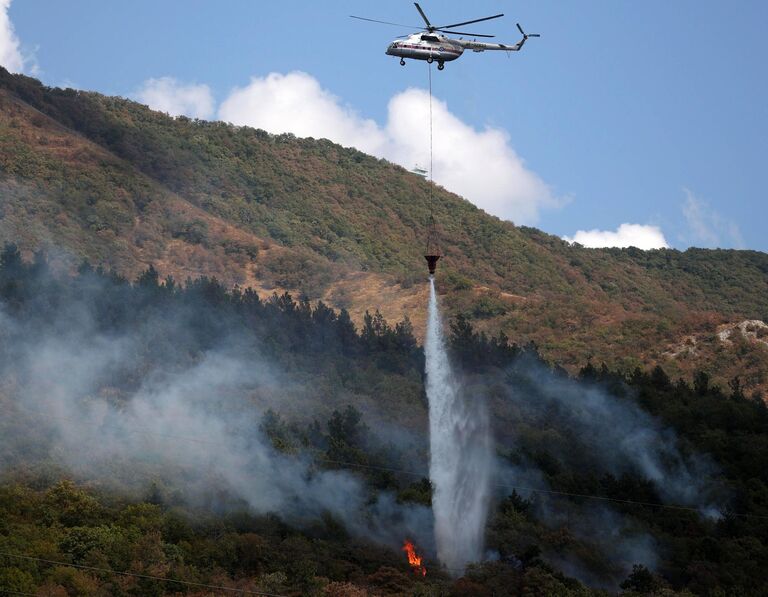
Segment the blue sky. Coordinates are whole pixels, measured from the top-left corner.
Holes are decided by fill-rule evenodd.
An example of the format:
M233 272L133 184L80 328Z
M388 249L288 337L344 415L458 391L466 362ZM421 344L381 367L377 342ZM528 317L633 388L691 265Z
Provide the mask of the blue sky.
M765 74L767 51L762 29L768 21L768 2L746 0L736 3L692 0L628 2L587 0L580 2L479 0L472 2L423 0L422 5L434 22L452 22L503 12L506 18L473 27L505 41L517 41L516 21L543 38L530 41L521 53L468 53L432 76L440 120L436 153L443 152L442 182L490 211L564 237L596 229L607 233L575 237L586 243L621 244L629 233L644 241L676 247L715 246L768 250L768 203L764 183L768 145L768 78ZM348 19L353 14L417 25L420 19L410 1L259 2L243 0L134 0L127 2L96 0L13 0L8 11L26 70L50 85L69 86L146 99L147 80L171 77L175 88L198 84L211 103L205 115L275 129L293 126L289 108L264 111L265 98L283 102L288 90L300 90L317 111L304 115L350 129L339 140L405 164L420 157L421 134L407 140L394 130L408 125L409 111L418 112L424 96L407 91L426 87L427 71L424 63L409 63L404 69L383 53L388 41L405 30ZM450 160L460 160L466 170L460 181L449 178ZM375 146L357 140L380 136ZM298 70L307 77L284 77ZM450 147L454 138L463 147Z

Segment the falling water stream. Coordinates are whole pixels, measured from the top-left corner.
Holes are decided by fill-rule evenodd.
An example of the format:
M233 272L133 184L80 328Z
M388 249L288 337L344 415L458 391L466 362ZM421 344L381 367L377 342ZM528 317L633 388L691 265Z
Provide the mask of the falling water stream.
M453 375L446 351L434 279L431 275L427 329L425 345L426 365L426 388L429 405L430 439L430 479L434 487L432 502L435 521L435 535L438 559L453 574L459 575L467 563L480 560L483 554L484 533L487 516L491 470L491 442L488 416L483 402L465 395Z

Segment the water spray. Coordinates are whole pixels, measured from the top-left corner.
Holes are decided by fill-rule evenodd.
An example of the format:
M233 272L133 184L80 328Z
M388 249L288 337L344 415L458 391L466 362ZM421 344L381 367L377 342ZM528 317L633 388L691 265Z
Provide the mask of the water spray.
M483 555L484 533L487 517L490 486L492 455L489 420L484 403L480 400L468 401L452 372L444 341L439 306L435 289L434 276L430 276L430 294L425 348L426 362L426 389L429 405L430 451L430 477L433 487L432 505L435 522L435 535L438 559L451 573L458 574L469 562L478 561Z

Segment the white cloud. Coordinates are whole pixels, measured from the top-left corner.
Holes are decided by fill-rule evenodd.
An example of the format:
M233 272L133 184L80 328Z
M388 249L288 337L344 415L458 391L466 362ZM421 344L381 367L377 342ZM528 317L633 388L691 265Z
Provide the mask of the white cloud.
M540 209L558 205L549 188L536 174L526 168L524 162L512 148L508 134L504 130L487 127L479 132L450 112L445 102L436 99L433 103L434 177L436 182L465 197L489 213L519 223L529 224L537 222ZM410 168L415 163L427 164L429 160L427 139L429 134L429 97L427 91L410 89L394 97L389 104L389 113L386 131L389 139L389 148L382 156Z
M214 100L210 88L206 85L185 84L171 77L149 78L134 95L138 101L144 103L154 110L165 112L173 116L185 115L192 118L207 119L213 117L215 110Z
M588 231L579 230L573 237L563 237L567 242L578 243L589 248L616 247L636 247L643 250L665 248L669 246L660 228L656 226L625 223L620 225L616 231L607 231L595 229Z
M682 209L689 228L692 243L705 247L711 248L727 246L739 249L745 246L741 231L736 223L723 217L703 201L699 199L688 189L684 189L686 197Z
M220 107L219 118L234 124L251 126L275 133L289 132L302 137L326 138L399 164L409 169L418 164L425 166L429 164L429 96L424 90L410 89L396 95L389 102L387 123L383 126L360 115L322 87L316 79L306 73L294 72L287 74L273 73L265 77L254 77L248 86L235 89ZM450 112L446 103L435 99L433 103L434 165L434 180L448 189L462 195L491 214L520 223L531 224L537 222L540 209L559 205L549 188L537 175L526 168L524 163L511 146L509 136L502 130L488 127L477 131Z
M386 142L385 135L373 120L363 119L350 108L342 105L338 98L322 88L317 80L306 73L293 72L286 75L273 73L265 77L253 77L246 87L234 89L220 107L219 118L234 124L251 126L273 133L292 133L300 137L326 138L346 146L352 146L372 154Z
M22 55L20 47L20 41L16 34L12 23L10 19L9 11L12 0L0 0L0 64L9 71L15 73L25 72L25 67L29 61ZM34 72L36 70L33 64L30 71Z

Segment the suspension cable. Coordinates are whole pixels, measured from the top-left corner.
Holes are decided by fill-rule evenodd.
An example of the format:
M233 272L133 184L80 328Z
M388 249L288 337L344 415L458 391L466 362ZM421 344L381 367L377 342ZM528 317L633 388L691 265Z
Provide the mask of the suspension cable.
M430 201L432 200L433 172L433 123L432 100L432 65L428 62L429 97L429 145L430 167L429 171L430 189ZM432 206L430 203L430 208L432 211Z
M432 76L432 64L427 61L428 73L429 105L429 161L428 182L429 186L428 193L428 203L429 215L427 229L427 234L426 253L433 254L436 252L436 236L434 211L434 190L433 167L433 103Z

